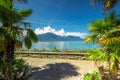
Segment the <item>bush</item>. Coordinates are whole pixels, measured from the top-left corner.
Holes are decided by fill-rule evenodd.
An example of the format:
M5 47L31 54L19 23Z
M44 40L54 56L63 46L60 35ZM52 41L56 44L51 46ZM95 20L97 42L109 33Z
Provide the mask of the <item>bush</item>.
M10 62L6 62L5 60L1 59L0 62L0 80L19 80L24 74L24 73L26 66L25 61L21 59L16 59Z
M99 75L98 71L94 71L93 73L86 73L84 76L84 80L99 80Z
M52 51L55 52L59 52L59 51L56 47L55 45Z

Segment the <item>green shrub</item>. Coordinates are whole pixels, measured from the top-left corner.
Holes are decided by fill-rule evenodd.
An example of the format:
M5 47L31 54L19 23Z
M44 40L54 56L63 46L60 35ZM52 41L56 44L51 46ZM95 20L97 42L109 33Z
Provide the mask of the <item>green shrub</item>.
M86 80L101 80L99 79L99 75L98 71L94 71L93 73L87 73L85 74L83 79Z
M40 49L34 48L32 51L38 52L39 50Z
M52 51L55 52L59 52L59 51L56 47L55 45Z
M18 80L23 76L26 66L25 61L21 59L16 59L10 62L6 62L5 60L1 59L0 62L0 80Z

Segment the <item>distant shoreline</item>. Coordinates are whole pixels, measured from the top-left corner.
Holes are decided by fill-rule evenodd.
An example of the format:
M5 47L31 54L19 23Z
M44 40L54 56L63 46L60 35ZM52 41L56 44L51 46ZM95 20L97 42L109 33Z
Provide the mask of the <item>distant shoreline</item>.
M54 41L55 40L47 41L48 40L45 41L39 40L39 42L74 42L85 41L83 40L70 40L66 41L62 40L58 40Z

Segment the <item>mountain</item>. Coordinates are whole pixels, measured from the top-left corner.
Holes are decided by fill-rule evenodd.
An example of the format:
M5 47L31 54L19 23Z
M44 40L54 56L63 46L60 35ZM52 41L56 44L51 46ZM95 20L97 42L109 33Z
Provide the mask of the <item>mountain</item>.
M39 41L79 41L84 40L82 38L74 36L60 36L53 33L47 33L43 34L39 34L38 37Z

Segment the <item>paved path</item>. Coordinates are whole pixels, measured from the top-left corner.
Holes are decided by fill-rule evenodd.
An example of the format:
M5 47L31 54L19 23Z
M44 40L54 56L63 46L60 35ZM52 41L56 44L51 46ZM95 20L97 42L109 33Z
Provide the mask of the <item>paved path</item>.
M93 61L78 60L74 60L58 59L47 59L33 58L25 57L22 59L26 60L26 63L27 61L29 65L34 66L34 70L35 69L33 73L27 80L82 80L83 78L83 76L85 73L94 71L96 68L97 70L96 66L95 66Z

